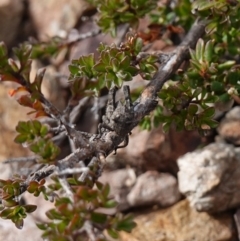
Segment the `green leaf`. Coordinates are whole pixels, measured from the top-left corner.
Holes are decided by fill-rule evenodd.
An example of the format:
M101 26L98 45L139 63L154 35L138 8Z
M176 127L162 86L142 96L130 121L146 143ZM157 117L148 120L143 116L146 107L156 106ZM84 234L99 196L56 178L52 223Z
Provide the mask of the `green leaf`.
M198 61L196 61L192 59L190 59L191 65L195 68L197 69L194 71L198 70L196 71L201 71L201 69L202 67L200 62Z
M228 93L226 93L222 94L220 97L219 95L219 100L226 103L227 102L230 100L230 97Z
M120 18L121 22L125 23L123 22L129 22L133 21L136 17L134 13L126 12L121 16L120 14Z
M99 191L100 190L101 191L102 190L104 186L101 182L97 181L95 182L97 183L95 183Z
M100 62L96 64L93 66L93 67L95 71L100 72L105 72L106 70L106 65L104 63Z
M213 20L209 23L208 23L205 29L205 30L207 34L211 34L216 31L218 23L215 21Z
M196 10L201 11L206 10L210 8L215 7L218 1L217 2L214 0L210 1L204 0L198 0L194 2L193 3L192 8L194 9L198 9Z
M198 61L197 57L196 56L196 51L192 49L189 49L190 56L193 61Z
M196 88L193 93L194 94L192 94L194 98L198 98L198 97L202 92L202 88Z
M215 92L217 94L223 93L225 91L224 86L223 84L217 81L213 81L211 84L211 90Z
M204 43L203 39L200 38L197 43L196 48L196 59L200 62L204 61L203 60L204 54Z
M7 208L5 209L0 213L0 217L4 219L8 219L12 217L13 215L13 210L15 209L11 208Z
M171 126L171 122L167 122L163 124L163 130L166 134L168 132Z
M146 115L140 123L140 126L142 130L146 130L150 131L151 129L151 119L147 116Z
M214 107L210 107L206 109L201 113L201 116L204 116L204 118L210 118L214 116L215 112L215 108Z
M16 227L19 229L22 229L24 224L24 222L22 218L21 218L19 219L18 219L14 222Z
M225 63L221 64L220 64L216 67L220 70L225 70L230 69L234 64L235 66L236 62L232 60L227 61Z
M16 127L16 131L20 133L28 133L29 131L29 127L28 122L19 121L17 126Z
M94 64L94 54L92 53L86 56L84 56L82 57L85 65L89 68L92 68Z
M39 183L37 181L31 181L28 187L27 186L27 190L29 193L33 193L38 189Z
M58 223L57 225L57 229L59 233L63 233L65 231L68 224L69 223L65 220L63 221Z
M46 71L46 68L43 68L38 70L35 78L33 83L36 84L38 91L41 92L41 87L44 75Z
M39 142L38 142L36 143L35 143L30 146L30 150L35 153L37 154L40 153L41 147L40 149Z
M108 208L113 208L117 206L119 204L114 200L109 200L103 204L103 207Z
M121 78L115 77L113 80L114 84L118 87L120 88L121 87L123 83L123 79Z
M18 72L19 70L19 68L16 62L17 61L12 60L14 59L9 58L8 61L8 63L11 67L14 72Z
M45 231L47 228L47 224L43 223L36 223L36 226L41 230Z
M25 209L20 205L16 206L13 210L14 217L15 216L19 218L26 218L27 214L26 216Z
M0 179L0 188L3 188L7 183L7 181L5 180Z
M7 49L7 48L4 42L2 40L0 43L0 57L7 57L8 52Z
M27 213L29 213L34 212L37 208L37 206L35 205L26 205L22 206L24 207Z
M107 229L107 232L109 236L115 239L117 239L119 236L117 232L118 231L116 231L112 229Z
M6 200L4 198L2 201L2 205L3 203L4 207L9 207L7 208L11 207L14 207L19 204L18 202L13 199L12 198L12 197Z
M53 209L51 209L47 211L46 214L47 217L52 220L57 219L58 220L62 220L63 218L62 214L60 214L57 210Z
M153 64L157 62L158 62L158 57L154 55L150 55L145 59L147 63L149 63Z
M210 126L208 127L212 128L216 128L219 124L216 120L209 119L205 119L200 122L204 125Z
M151 73L149 74L154 75L157 70L157 67L155 65L151 64L146 64L145 67L146 72Z
M119 62L116 58L112 58L110 62L112 68L114 72L117 72L119 69Z
M240 71L229 71L227 77L228 80L230 84L237 85L239 80L240 80Z
M208 62L209 64L212 60L213 54L214 45L214 41L213 40L209 40L206 44L204 52L204 60Z
M40 133L41 137L45 137L47 135L48 131L48 126L44 125L42 125L40 131Z
M106 183L103 188L102 191L102 195L106 198L107 198L110 192L110 185L107 183Z
M128 215L124 217L123 220L118 221L116 224L116 230L122 231L120 230L127 232L131 232L133 228L137 227L136 226L136 224L133 220L133 216L132 215Z
M95 222L96 223L104 224L107 220L107 215L102 213L94 212L92 212L91 215L91 221Z
M143 40L140 38L136 38L134 46L135 54L137 54L142 50L143 44Z
M25 134L20 134L15 137L14 142L21 144L26 142L27 140L28 142L28 138L29 136Z
M120 68L125 69L129 67L130 65L130 60L129 56L125 56L121 61L120 64Z
M40 132L40 128L41 130L42 125L38 120L34 120L30 123L32 123L33 129L35 134L39 134Z
M188 108L188 113L192 116L196 114L198 110L198 106L195 104L190 104Z
M75 65L72 64L68 66L70 73L74 76L78 74L79 74L79 67Z

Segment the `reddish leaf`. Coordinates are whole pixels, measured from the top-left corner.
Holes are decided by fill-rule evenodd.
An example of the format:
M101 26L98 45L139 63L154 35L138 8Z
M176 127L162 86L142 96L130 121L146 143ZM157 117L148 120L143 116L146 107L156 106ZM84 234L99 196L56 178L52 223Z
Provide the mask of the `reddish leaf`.
M37 111L35 117L35 118L48 116L48 114L46 112L42 111Z
M26 92L27 91L28 92L26 88L22 86L20 87L19 87L16 89L10 89L8 93L9 93L10 96L12 96L16 94L17 93L22 92Z
M34 108L36 110L43 110L44 109L42 103L40 101L36 100L35 100L32 106L32 108Z
M21 81L16 78L10 74L1 74L0 77L0 81L11 81L21 84Z
M31 99L29 95L24 95L22 96L18 99L17 100L19 104L24 106L31 107L32 107L33 104Z

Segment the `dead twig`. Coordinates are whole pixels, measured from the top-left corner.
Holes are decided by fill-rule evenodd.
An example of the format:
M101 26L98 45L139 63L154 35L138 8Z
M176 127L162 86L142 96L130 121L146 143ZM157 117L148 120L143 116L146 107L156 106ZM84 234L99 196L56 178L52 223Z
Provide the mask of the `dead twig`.
M4 164L13 163L28 162L37 163L37 161L38 157L36 156L32 156L28 157L24 157L12 158L8 159L3 162Z

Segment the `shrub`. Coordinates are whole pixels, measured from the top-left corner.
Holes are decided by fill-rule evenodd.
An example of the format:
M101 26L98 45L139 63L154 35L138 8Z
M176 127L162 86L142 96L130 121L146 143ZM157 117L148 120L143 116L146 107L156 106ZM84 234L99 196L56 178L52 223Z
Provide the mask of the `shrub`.
M20 120L16 128L17 135L14 141L27 147L35 154L27 160L42 164L41 169L34 171L27 176L14 176L7 180L0 180L1 200L1 218L13 220L17 228L22 228L26 216L37 208L35 205L21 205L20 198L22 193L28 192L36 196L43 195L46 200L54 200L56 208L49 210L46 214L49 219L49 223L38 223L37 225L43 232L43 237L49 240L107 240L107 234L116 239L120 230L130 232L135 225L131 216L118 213L110 215L100 210L117 206L117 202L110 197L109 185L104 185L97 180L104 166L105 158L114 151L127 145L128 136L133 128L139 124L146 129L162 124L165 131L174 125L178 131L182 129L191 130L196 129L203 135L218 124L214 117L216 103L227 106L237 100L240 92L240 70L239 66L240 42L239 24L240 20L240 1L212 0L200 0L194 1L182 0L172 4L157 6L157 1L130 0L130 1L90 0L97 9L99 30L79 37L75 42L69 42L65 39L55 37L48 42L24 43L13 49L14 56L11 58L4 43L0 43L0 80L16 82L17 87L9 92L11 96L15 96L20 105L32 108L31 114L35 119L25 122ZM99 43L98 56L91 54L72 60L69 66L69 87L71 91L71 97L65 110L60 112L42 93L41 87L45 69L39 69L34 81L30 81L31 64L32 59L55 55L63 48L69 48L79 40L104 32L109 32L115 37L119 24L126 24L125 28L134 30L126 34L125 39L120 45ZM76 130L75 125L68 120L71 112L85 96L93 95L98 97L103 89L109 89L109 96L106 112L99 127L99 132L94 135ZM183 28L186 33L181 43L170 53L156 52L152 53L146 52L147 43L158 39L163 29L174 35L181 35ZM59 160L60 147L54 142L53 137L64 131L76 147L71 154ZM125 84L138 75L150 82L140 92L132 93L132 97L136 100L132 103L129 89ZM149 33L141 34L136 31L139 19L148 15L151 22ZM123 86L125 101L114 102L116 91ZM44 183L47 176L52 178L51 184ZM50 119L56 124L52 128L48 123ZM167 41L172 42L170 37Z

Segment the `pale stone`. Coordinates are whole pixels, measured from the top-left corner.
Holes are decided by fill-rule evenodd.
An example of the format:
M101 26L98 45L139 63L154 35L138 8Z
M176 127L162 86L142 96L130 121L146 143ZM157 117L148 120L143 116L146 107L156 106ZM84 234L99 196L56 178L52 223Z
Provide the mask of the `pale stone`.
M178 189L177 181L175 177L167 173L159 173L155 171L149 171L139 176L136 183L128 195L127 200L131 206L136 206L153 205L155 204L159 206L164 207L172 205L176 203L180 199L181 195Z
M178 169L176 161L178 157L188 152L196 149L201 142L201 138L198 133L194 131L188 132L184 131L178 132L172 129L168 133L164 133L161 126L157 127L159 128L154 128L150 131L142 130L138 127L134 128L132 135L129 136L129 143L127 147L119 150L117 156L111 156L111 161L118 163L123 161L125 165L128 164L133 167L142 171L152 170L156 170L160 172L169 172L173 174L177 174Z
M218 212L234 208L240 206L240 149L228 144L220 143L215 143L209 145L202 149L185 155L178 159L179 173L178 171L179 191L187 197L193 207L194 207L199 211Z
M66 37L66 32L73 28L77 23L82 14L89 6L88 2L81 0L40 0L42 1L36 0L29 0L29 11L35 26L36 26L36 30L41 41L42 40L46 40L50 37L57 36Z
M184 200L164 210L154 210L148 213L136 215L135 221L137 224L136 228L130 233L121 232L119 240L124 241L237 241L237 234L231 213L224 213L213 216L205 212L200 213L190 207L187 200Z
M8 46L11 45L18 32L19 25L21 21L23 10L23 1L21 0L1 0L0 3L0 41L4 41Z
M35 223L35 221L31 215L28 215L26 219L24 221L24 225L22 229L21 230L16 228L14 223L9 220L6 220L0 219L0 240L9 241L42 241L43 239L41 238L42 232L40 229L38 229Z
M21 145L17 144L13 141L17 134L15 128L19 121L25 121L29 118L27 114L31 109L22 106L18 104L16 100L8 95L8 90L16 88L16 85L9 83L0 83L0 141L0 161L6 160L11 157L15 157L26 156L29 152L27 149L22 147Z
M236 106L227 113L225 117L220 123L217 129L219 134L221 138L233 144L238 145L240 144L240 107L238 106Z
M100 178L99 177L99 181L105 184L105 183L109 183L110 187L110 193L118 203L118 210L125 210L129 208L130 206L128 202L127 201L127 195L130 191L133 185L135 184L136 180L136 175L134 170L130 168L126 168L128 169L122 169L114 171L108 172L104 172Z

